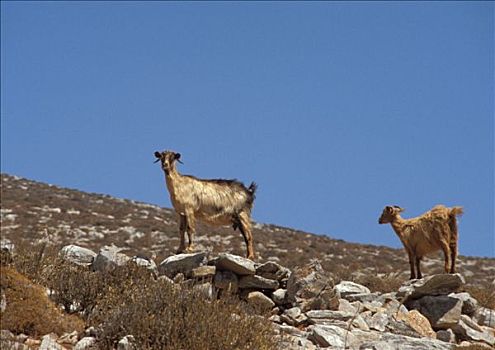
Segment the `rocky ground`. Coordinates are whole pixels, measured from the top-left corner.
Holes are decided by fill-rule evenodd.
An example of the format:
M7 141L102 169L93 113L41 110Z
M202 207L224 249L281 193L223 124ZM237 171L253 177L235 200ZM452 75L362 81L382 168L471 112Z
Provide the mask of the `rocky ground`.
M199 291L203 299L216 300L226 293L236 295L273 322L274 333L281 348L293 350L312 349L343 349L376 350L401 349L428 350L432 349L445 350L456 349L458 345L489 349L495 347L495 311L478 305L478 301L467 293L456 293L466 283L461 274L441 274L406 282L395 292L386 293L372 292L364 286L350 281L342 281L336 284L324 270L317 259L292 271L275 262L257 263L239 256L225 253L210 257L208 252L172 255L157 265L152 259L135 256L127 256L116 247L104 247L98 254L88 249L73 245L62 247L59 254L67 263L85 266L96 274L121 266L126 266L132 261L153 273L157 281L161 280L178 287L187 285ZM61 336L49 333L38 340L22 335L15 335L8 330L2 330L3 344L22 349L29 349L28 345L40 349L94 349L99 335L97 329L91 328L81 332L66 333ZM128 334L117 343L117 349L140 349L132 334ZM2 293L3 311L9 307L9 300Z
M495 344L495 311L465 291L467 284L494 289L495 259L459 256L457 275L440 274L443 265L439 257L427 258L423 264L427 278L408 282L408 265L403 251L379 246L355 244L273 225L254 223L256 262L244 259L244 243L239 234L230 228L215 228L199 225L195 253L173 255L178 245L177 226L172 210L137 202L61 188L3 174L1 180L1 217L2 249L15 259L16 249L39 246L39 242L56 249L65 264L82 267L93 275L135 263L149 270L155 281L180 288L186 286L200 292L203 299L214 300L233 294L270 321L281 349L357 349L364 350L413 349L456 349L461 345L472 349L493 348ZM101 334L92 327L82 331L32 337L3 329L0 336L2 346L14 349L93 349ZM371 289L355 281L371 275L382 281L393 281L399 284L385 286L387 290ZM114 344L117 349L140 349L133 334L129 334ZM8 312L9 304L6 287L2 284L1 313Z
M170 209L124 199L118 199L105 195L85 193L3 174L1 178L1 231L2 239L18 244L45 241L57 246L76 244L95 250L105 245L113 244L124 249L128 255L140 254L155 256L160 260L175 253L179 243L177 224L174 212ZM352 278L361 275L378 275L394 274L403 279L409 278L409 269L405 252L401 249L351 243L322 236L269 224L255 223L253 233L257 261L274 261L291 268L305 264L311 258L318 258L325 270ZM230 227L216 228L198 224L195 242L198 251L227 252L241 256L245 254L244 242L239 232L234 232ZM457 262L458 270L468 282L480 284L491 283L495 274L495 259L460 256ZM438 254L424 260L422 266L425 274L437 274L442 272L443 266L442 256Z

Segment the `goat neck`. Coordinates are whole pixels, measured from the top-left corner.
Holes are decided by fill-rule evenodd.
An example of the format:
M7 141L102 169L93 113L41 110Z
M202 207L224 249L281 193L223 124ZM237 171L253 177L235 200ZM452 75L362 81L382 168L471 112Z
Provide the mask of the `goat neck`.
M175 185L181 178L182 177L177 170L175 164L172 164L169 170L165 172L165 175L167 187L172 197L175 197Z
M391 224L394 230L401 240L403 240L406 232L404 229L408 221L409 220L403 219L398 213L391 222Z

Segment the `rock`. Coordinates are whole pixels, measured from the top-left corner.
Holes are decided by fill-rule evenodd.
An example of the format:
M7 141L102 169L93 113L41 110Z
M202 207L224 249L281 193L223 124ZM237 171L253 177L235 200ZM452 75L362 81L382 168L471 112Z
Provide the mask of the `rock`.
M7 305L6 295L2 289L0 299L0 312L5 312Z
M97 255L96 253L89 249L85 248L75 245L66 245L60 250L59 255L63 259L75 264L83 266L90 266L93 262Z
M354 282L348 281L341 281L340 283L335 286L336 291L339 293L340 297L346 299L346 295L347 296L351 294L369 294L370 290L366 287Z
M275 303L277 305L285 305L287 302L287 290L283 289L276 289L272 294L272 299Z
M389 322L386 327L386 331L384 332L400 335L416 338L421 338L421 335L408 324L404 321L398 321L392 317L393 318L389 318Z
M311 332L308 338L312 340L316 345L323 347L331 347L339 349L343 349L347 346L345 345L355 342L354 337L351 332L339 327L330 325L327 326L323 325L319 325L315 326L311 326Z
M287 325L276 325L276 329L277 329L282 333L289 334L294 336L301 337L305 336L305 332L295 327Z
M479 325L487 326L488 327L495 328L495 310L489 309L484 307L480 307L475 313L474 318Z
M355 314L347 312L332 310L311 310L307 312L306 313L310 320L313 319L336 319L346 321L352 318Z
M308 319L306 315L304 315L299 307L294 307L284 311L284 312L280 317L282 322L284 322L292 326L298 326L301 324L305 323Z
M416 338L388 333L383 333L380 339L364 343L359 348L359 350L454 350L455 345L443 342L438 340L426 338Z
M73 333L67 333L63 334L59 339L58 337L57 343L62 344L66 344L75 345L78 341L78 332L76 331L71 332Z
M199 253L180 254L174 255L167 258L160 263L158 267L158 271L160 275L165 275L168 277L173 278L176 274L181 273L188 275L193 269L198 267L206 263L206 252L197 252Z
M366 331L370 329L364 319L359 314L342 311L322 310L312 310L305 313L308 318L308 323L315 325L334 325L346 328L349 326L349 322L353 326L360 329Z
M432 328L429 320L418 311L416 310L410 310L405 315L403 314L398 315L397 319L405 322L409 326L417 332L421 336L436 339L436 333Z
M192 270L191 275L192 278L200 279L201 278L208 278L214 276L216 272L216 267L214 266L201 266Z
M285 334L277 341L278 345L277 348L289 350L314 350L318 349L313 343L303 336L297 336L289 334Z
M137 265L145 268L152 272L152 273L157 274L158 272L157 266L154 260L150 258L138 256L133 256L131 260Z
M120 340L117 345L117 350L135 350L137 349L134 336L130 335L127 335Z
M99 331L93 326L86 328L84 332L85 333L83 333L85 337L92 337L97 338L99 335Z
M15 340L16 338L14 334L11 331L2 329L0 332L0 340Z
M73 349L74 350L89 350L96 349L96 338L92 337L83 337L82 339L78 341Z
M91 265L91 269L94 271L105 271L114 269L117 266L123 266L131 259L124 254L119 252L123 249L113 246L106 246L100 250L99 254L96 256Z
M374 329L382 332L385 331L386 327L389 322L389 319L387 314L383 312L377 312L372 316L369 324L367 325L372 329Z
M473 316L475 312L478 308L478 304L477 300L472 297L469 293L465 292L461 293L451 293L447 296L451 297L456 298L462 301L463 302L462 307L462 314L465 314L469 316Z
M39 349L40 350L64 350L64 349L61 345L57 343L57 335L52 333L53 334L48 334L42 337L41 339L41 343Z
M237 293L238 289L238 278L236 274L231 271L228 270L224 271L218 271L217 269L217 271L214 278L214 286L219 289L222 289L228 291L232 293Z
M281 281L288 278L290 274L290 270L273 261L269 261L261 265L256 268L256 272L255 274L265 278L274 280Z
M412 280L408 281L401 286L397 294L397 298L403 298L402 302L406 303L407 301L420 298L429 295L445 295L456 291L465 284L464 278L459 274L438 274L416 280Z
M255 307L256 309L264 311L272 309L275 305L275 304L270 298L266 296L262 293L257 291L253 291L248 294L247 299L248 304L249 304Z
M265 278L260 276L254 275L246 275L248 276L244 276L240 277L239 282L239 288L243 288L266 289L273 290L278 289L279 285L278 281Z
M345 299L346 299L351 302L360 301L358 302L365 303L382 303L378 300L380 296L380 293L376 292L373 293L362 293L348 294Z
M315 260L310 263L300 268L296 268L290 276L287 285L287 299L289 303L300 305L303 311L323 309L337 310L339 302L334 286L333 279L326 274L318 261Z
M463 314L458 323L452 327L452 329L456 335L458 339L463 340L474 341L479 342L483 342L491 346L495 346L495 338L492 331L491 333L485 330L478 325L467 316Z
M255 267L255 263L251 260L238 256L226 253L220 254L215 263L218 270L226 270L231 271L238 275L254 275L256 271Z
M409 303L408 308L417 310L427 318L432 326L434 330L450 328L457 324L461 316L462 304L463 304L462 300L444 295L438 296L425 296L417 300L415 300Z
M436 332L436 338L439 340L450 343L455 343L456 339L454 332L450 329L445 329L447 330L440 330Z
M348 300L344 299L339 299L339 304L338 311L341 311L351 313L353 314L358 312L362 311L362 306L360 302L354 302L357 304L351 304Z

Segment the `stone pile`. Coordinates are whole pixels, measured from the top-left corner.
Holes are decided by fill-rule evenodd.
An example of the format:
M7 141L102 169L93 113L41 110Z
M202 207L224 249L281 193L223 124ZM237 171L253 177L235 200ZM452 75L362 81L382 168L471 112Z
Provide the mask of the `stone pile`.
M72 245L63 248L59 254L70 263L87 266L94 271L102 271L127 264L130 260L152 271L158 279L164 279L174 284L190 285L209 299L221 298L225 294L234 294L271 320L282 348L287 350L322 349L390 350L394 349L435 350L454 349L459 344L476 344L489 349L495 347L495 311L478 306L478 302L467 293L457 292L466 283L460 274L442 274L406 282L397 292L389 293L372 292L366 287L350 281L341 281L337 285L316 260L292 271L274 262L257 263L239 256L224 253L212 258L205 252L170 256L157 265L150 257L138 256L128 257L117 247L104 247L98 254L83 248ZM96 341L95 335L88 329L84 335L65 335L72 348L80 350L91 349ZM61 341L53 335L45 335L38 343L39 348L62 349ZM136 349L132 335L127 335L118 344L118 349ZM12 340L13 335L2 331L2 338Z

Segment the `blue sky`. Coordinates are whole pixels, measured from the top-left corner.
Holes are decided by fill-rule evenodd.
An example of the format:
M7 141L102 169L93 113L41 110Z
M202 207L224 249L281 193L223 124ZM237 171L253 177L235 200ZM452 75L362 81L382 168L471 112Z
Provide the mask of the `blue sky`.
M398 247L402 246L390 227L376 222L385 204L395 204L407 208L404 217L416 216L439 203L466 207L460 222L460 254L495 257L494 214L494 3L486 2L234 2L137 2L1 2L1 168L4 172L62 186L171 207L162 172L153 159L154 150L174 149L182 154L181 172L205 178L237 178L246 183L254 180L260 185L253 216L256 221L286 226L350 241Z

